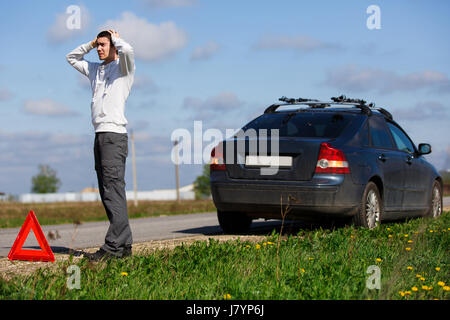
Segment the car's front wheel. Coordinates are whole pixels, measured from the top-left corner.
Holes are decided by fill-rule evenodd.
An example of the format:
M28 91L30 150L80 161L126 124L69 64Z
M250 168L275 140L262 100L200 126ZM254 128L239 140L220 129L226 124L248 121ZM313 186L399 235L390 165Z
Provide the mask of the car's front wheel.
M436 218L440 216L441 216L442 212L443 202L442 193L442 189L440 184L438 181L434 181L431 194L430 208L426 216Z
M253 220L244 213L234 212L225 212L218 210L217 213L219 224L222 229L225 233L231 234L236 233L243 233L248 231Z
M354 217L354 221L355 225L360 226L367 228L374 228L380 224L383 211L383 205L378 188L375 183L369 182L366 186L361 201L360 208L357 213Z

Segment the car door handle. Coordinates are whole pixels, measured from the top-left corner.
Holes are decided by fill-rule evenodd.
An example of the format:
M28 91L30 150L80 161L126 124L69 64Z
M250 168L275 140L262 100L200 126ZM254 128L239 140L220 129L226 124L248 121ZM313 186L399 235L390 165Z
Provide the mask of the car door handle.
M409 165L413 164L412 163L412 157L409 156L405 158L405 162Z
M386 162L384 161L388 160L388 156L387 158L384 154L380 154L382 155L379 155L378 159L383 162Z

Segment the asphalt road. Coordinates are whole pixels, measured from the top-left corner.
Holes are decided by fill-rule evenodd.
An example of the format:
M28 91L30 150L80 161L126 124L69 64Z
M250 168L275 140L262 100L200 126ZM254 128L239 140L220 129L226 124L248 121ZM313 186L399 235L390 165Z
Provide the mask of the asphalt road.
M216 212L205 213L130 219L130 223L132 231L134 243L144 242L152 240L162 240L173 239L197 235L211 235L223 233L218 224ZM54 253L68 253L70 249L76 250L78 249L100 247L104 242L105 235L109 226L109 221L102 222L92 222L86 223L76 226L72 224L56 225L46 225L41 227L45 236ZM10 250L21 228L12 228L0 229L0 257L6 257ZM260 229L270 231L275 227L279 225L279 221L270 221L258 220L253 223L252 228L253 233L258 233ZM40 249L32 230L23 246L24 249ZM53 237L48 233L53 233Z
M134 243L143 242L153 240L160 240L173 239L197 235L207 235L222 234L222 231L218 224L217 217L215 212L158 217L130 219L130 223L133 235ZM108 221L102 222L94 222L86 223L76 226L72 224L42 226L42 229L54 253L68 253L70 249L78 249L98 247L104 243L104 238L109 225ZM10 250L21 228L8 228L6 229L0 229L0 257L6 257ZM253 222L250 234L270 233L273 228L280 227L280 221L265 221L261 219ZM35 236L29 235L23 247L30 249L40 249ZM450 197L444 197L444 207L450 207ZM307 225L301 222L289 222L291 227ZM51 232L56 235L57 234L56 238L51 236Z

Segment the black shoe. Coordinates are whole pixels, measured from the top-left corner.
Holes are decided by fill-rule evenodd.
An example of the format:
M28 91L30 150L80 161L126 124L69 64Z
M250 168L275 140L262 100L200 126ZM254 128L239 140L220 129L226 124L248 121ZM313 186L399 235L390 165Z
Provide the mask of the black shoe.
M92 254L85 254L86 257L91 261L103 261L114 258L118 258L118 257L108 252L101 248L98 251Z
M131 246L129 247L125 247L122 253L122 257L121 255L122 258L130 257L132 254L132 248Z

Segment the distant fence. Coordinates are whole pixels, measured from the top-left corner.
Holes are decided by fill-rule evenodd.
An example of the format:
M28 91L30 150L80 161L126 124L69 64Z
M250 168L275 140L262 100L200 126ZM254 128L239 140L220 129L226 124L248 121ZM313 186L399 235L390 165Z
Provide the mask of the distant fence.
M82 193L68 192L66 193L58 193L36 194L23 194L19 196L19 202L24 203L35 203L58 202L84 202L101 201L100 194L96 192L88 192ZM137 191L137 200L176 200L177 198L176 190L156 190L152 191ZM192 191L180 191L180 200L195 200L195 193ZM126 191L127 200L131 201L135 199L134 191Z

